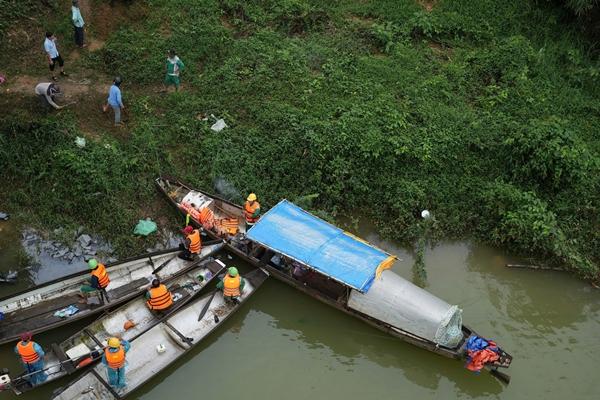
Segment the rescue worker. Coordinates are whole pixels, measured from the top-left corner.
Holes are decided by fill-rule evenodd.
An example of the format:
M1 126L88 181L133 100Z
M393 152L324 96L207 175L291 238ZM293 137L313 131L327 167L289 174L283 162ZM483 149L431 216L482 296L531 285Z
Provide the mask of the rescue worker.
M150 309L159 311L168 309L173 303L173 299L171 293L164 284L161 284L159 279L154 279L152 282L152 287L146 292L147 304Z
M102 359L102 363L107 366L107 372L109 383L113 388L120 389L126 387L125 373L126 363L126 353L130 350L130 345L128 341L119 339L115 337L111 337L108 341L108 346L104 351Z
M188 260L192 260L198 256L201 252L202 245L200 232L198 229L194 229L191 225L188 225L181 231L186 235L185 242L183 246L183 252L181 258Z
M106 292L106 288L110 282L109 276L104 265L100 263L95 259L88 260L88 265L91 271L91 279L88 285L85 285L80 288L83 296L84 296L90 293L98 291L100 294L100 296L105 298L108 303L108 296Z
M258 221L260 213L260 205L257 200L257 196L253 193L250 193L244 206L244 214L247 228L251 227Z
M238 302L240 296L243 289L245 285L245 281L240 275L236 267L230 267L227 272L223 279L217 284L217 288L223 291L223 296L226 302Z
M33 341L32 340L32 332L26 332L20 335L20 340L15 347L15 353L19 355L24 366L24 367L29 375L28 380L34 386L46 381L47 377L46 373L43 371L44 367L44 357L45 353L40 345Z

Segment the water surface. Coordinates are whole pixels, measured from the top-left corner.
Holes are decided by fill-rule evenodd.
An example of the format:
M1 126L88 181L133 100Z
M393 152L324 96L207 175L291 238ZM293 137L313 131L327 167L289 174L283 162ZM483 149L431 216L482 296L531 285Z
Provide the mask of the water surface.
M259 292L236 314L204 342L167 371L159 374L130 398L148 400L163 400L167 398L192 399L286 398L291 400L313 398L341 399L380 398L448 399L584 399L599 398L596 361L600 350L600 293L587 284L564 273L549 271L510 270L504 264L520 260L495 249L466 242L446 242L426 251L427 289L450 303L457 304L464 310L464 322L483 335L494 339L515 357L509 372L513 381L506 387L486 373L478 375L464 369L462 363L441 357L403 342L317 301L276 280L268 280ZM399 245L381 240L364 227L357 232L363 237L400 257L403 261L396 263L394 270L407 279L412 279L413 256ZM47 346L75 331L82 325L38 336L38 341ZM20 397L24 399L48 398L54 389L68 382L68 378ZM0 363L14 368L18 365L11 346L0 347ZM0 247L0 263L7 263L2 254L7 247ZM1 397L9 399L15 396L4 393ZM0 296L9 290L0 287ZM239 266L245 265L238 260L233 260Z

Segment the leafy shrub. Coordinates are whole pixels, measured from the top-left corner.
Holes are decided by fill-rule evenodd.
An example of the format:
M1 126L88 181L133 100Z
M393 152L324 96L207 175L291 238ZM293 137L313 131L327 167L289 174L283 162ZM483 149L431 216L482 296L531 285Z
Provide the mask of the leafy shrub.
M544 120L535 119L521 129L510 132L504 142L508 169L512 171L515 180L535 186L539 185L554 192L565 188L579 185L583 183L592 165L591 156L585 145L579 142L575 133L567 127L567 122L554 117Z

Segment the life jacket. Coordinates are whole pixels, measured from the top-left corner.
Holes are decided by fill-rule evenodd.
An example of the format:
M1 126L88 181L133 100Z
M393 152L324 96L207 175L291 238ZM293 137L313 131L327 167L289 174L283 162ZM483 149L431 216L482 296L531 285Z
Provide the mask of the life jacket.
M119 346L118 351L114 352L110 352L109 348L105 348L105 356L108 366L113 369L117 369L122 368L125 364L125 351L123 346Z
M257 217L253 217L253 215L255 211L260 209L260 205L258 201L254 201L252 205L251 205L249 201L246 201L244 208L244 212L245 218L247 223L252 224L256 223L257 222L259 218Z
M232 278L229 274L226 274L223 280L224 287L223 292L224 297L235 297L240 296L240 290L241 278L239 274Z
M187 203L181 203L180 206L182 208L196 221L200 221L200 212L194 208L191 204Z
M191 232L187 237L190 241L189 247L189 251L194 254L200 254L201 250L201 239L199 230L196 229Z
M29 364L37 362L40 358L38 354L35 350L33 341L29 341L24 345L22 340L17 345L18 352L21 357L23 362Z
M150 309L155 310L161 310L165 309L169 307L173 304L172 295L168 290L164 284L160 284L158 288L152 288L149 290L150 298L147 302Z
M99 263L95 269L91 272L92 276L94 276L98 278L99 284L101 288L102 289L106 288L110 282L110 280L107 272L106 271L105 267L103 264Z

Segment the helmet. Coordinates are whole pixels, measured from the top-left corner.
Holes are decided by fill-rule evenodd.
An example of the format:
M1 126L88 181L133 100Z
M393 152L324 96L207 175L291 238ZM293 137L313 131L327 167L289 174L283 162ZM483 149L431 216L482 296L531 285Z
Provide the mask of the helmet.
M20 339L23 341L27 341L31 340L32 336L32 333L30 332L24 332L20 335Z
M190 225L188 225L181 231L186 234L190 234L193 230L193 227Z
M256 201L257 199L257 197L255 193L250 193L247 198L248 201Z
M97 267L98 263L96 259L92 258L93 259L88 260L88 265L90 269L95 269Z
M228 274L233 277L238 275L238 271L236 267L230 267L228 270Z
M108 346L112 348L118 348L121 344L120 340L119 339L115 337L110 337L108 341Z

